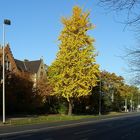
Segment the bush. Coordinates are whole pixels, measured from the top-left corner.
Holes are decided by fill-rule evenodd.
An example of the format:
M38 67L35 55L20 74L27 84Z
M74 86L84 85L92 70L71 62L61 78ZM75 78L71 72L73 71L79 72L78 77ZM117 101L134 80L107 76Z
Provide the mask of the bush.
M66 114L68 110L66 103L62 103L59 105L58 112L60 114Z

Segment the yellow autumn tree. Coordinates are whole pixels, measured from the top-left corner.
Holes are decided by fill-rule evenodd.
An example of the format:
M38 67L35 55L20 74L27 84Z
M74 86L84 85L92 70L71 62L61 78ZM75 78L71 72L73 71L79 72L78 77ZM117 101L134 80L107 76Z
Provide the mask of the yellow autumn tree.
M62 18L62 22L64 26L64 27L59 37L60 44L59 49L56 60L53 62L49 69L50 73L50 81L53 85L54 89L53 95L63 97L67 100L69 104L68 115L72 115L73 99L76 98L80 98L78 97L89 95L93 86L96 86L98 80L97 76L99 73L99 66L96 62L95 58L96 56L95 49L93 45L94 39L87 34L87 31L92 29L95 27L90 23L89 18L89 12L82 12L82 9L76 6L73 9L73 13L71 17L67 18Z

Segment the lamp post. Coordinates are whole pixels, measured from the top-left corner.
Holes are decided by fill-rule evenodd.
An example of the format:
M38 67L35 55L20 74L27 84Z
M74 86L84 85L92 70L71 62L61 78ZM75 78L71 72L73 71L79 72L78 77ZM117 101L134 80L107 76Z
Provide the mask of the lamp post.
M99 117L101 114L101 99L102 95L101 90L101 76L100 74L100 78L99 89Z
M3 123L5 123L5 25L10 25L11 23L11 21L7 19L4 19L3 26Z

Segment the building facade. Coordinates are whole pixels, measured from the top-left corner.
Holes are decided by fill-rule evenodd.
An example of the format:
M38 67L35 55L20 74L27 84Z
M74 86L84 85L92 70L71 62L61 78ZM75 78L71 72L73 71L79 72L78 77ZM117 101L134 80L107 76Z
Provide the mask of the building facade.
M32 80L36 86L37 81L43 78L46 74L46 72L47 66L44 64L43 59L36 60L32 61L26 60L20 61L22 60L15 59L10 48L9 44L7 44L4 51L5 51L5 70L17 74L25 73L30 75ZM0 47L0 63L1 67L3 64L2 61L3 63L2 54L3 54L2 51L2 47Z

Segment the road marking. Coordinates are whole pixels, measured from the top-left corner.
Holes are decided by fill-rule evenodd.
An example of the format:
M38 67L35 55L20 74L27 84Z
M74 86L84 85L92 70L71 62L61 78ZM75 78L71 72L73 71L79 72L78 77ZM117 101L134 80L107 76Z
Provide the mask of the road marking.
M80 134L92 132L97 130L95 129L90 129L88 130L87 130L76 132L73 134L79 135Z

